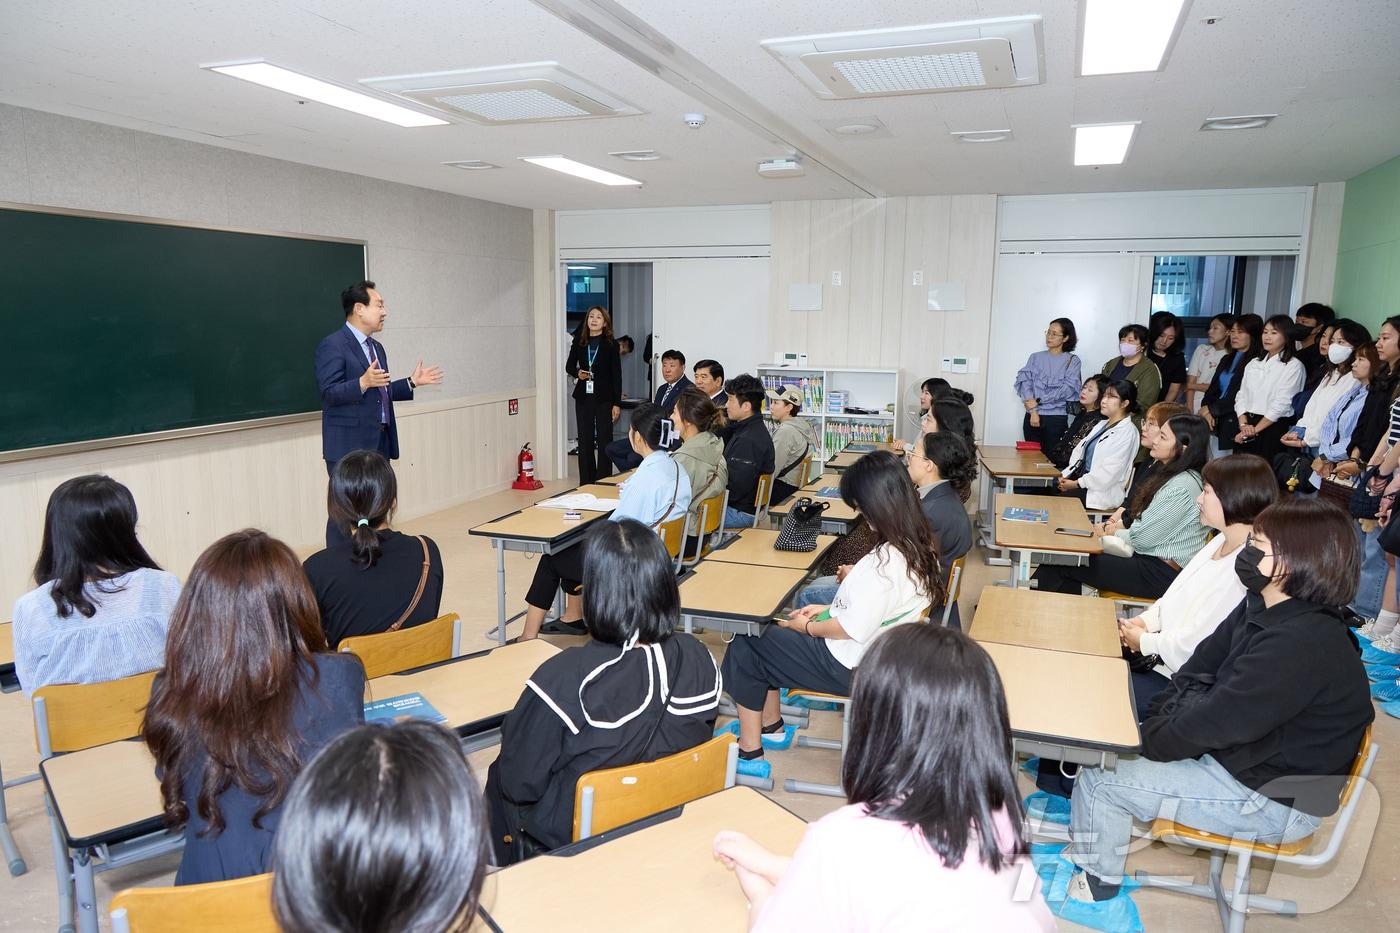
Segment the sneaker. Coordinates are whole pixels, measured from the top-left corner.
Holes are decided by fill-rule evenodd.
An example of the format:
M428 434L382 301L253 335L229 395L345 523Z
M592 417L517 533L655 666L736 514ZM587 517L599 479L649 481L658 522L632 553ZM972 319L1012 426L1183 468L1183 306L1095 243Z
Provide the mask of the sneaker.
M575 621L567 621L560 619L555 619L544 622L539 630L541 634L573 636L587 636L589 632L583 620Z
M1377 683L1371 687L1371 694L1376 701L1383 702L1389 702L1400 701L1400 679L1385 683Z
M761 734L761 744L766 749L785 750L791 747L797 727L791 724L785 723L782 732ZM739 735L739 724L736 719L715 731L716 736L725 733Z
M737 774L765 780L771 779L771 763L764 758L748 760L740 758L737 763Z
M1400 665L1400 639L1394 631L1393 632L1372 642L1363 649L1362 656L1362 661L1369 664L1384 663Z
M1064 826L1068 826L1070 822L1071 803L1070 799L1043 791L1037 791L1025 797L1024 806L1027 815L1030 819Z
M1373 639L1376 626L1376 619L1368 619L1364 624L1353 630L1358 639L1365 645L1370 643Z
M1393 717L1400 719L1400 701L1391 701L1379 704L1382 711Z

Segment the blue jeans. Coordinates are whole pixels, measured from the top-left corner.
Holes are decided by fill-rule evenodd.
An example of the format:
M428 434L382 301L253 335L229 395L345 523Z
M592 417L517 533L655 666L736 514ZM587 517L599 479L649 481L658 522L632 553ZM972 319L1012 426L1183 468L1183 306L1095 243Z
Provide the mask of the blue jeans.
M1115 772L1096 768L1081 768L1072 796L1070 833L1072 841L1065 854L1072 862L1107 883L1120 882L1131 842L1133 819L1149 822L1159 817L1228 837L1239 837L1267 843L1294 841L1314 833L1321 819L1293 809L1241 784L1208 754L1197 760L1159 762L1141 758L1119 759Z
M727 505L725 515L725 525L726 529L738 529L754 527L755 521L755 514L743 512Z
M811 605L819 605L826 606L831 604L839 588L836 577L832 575L818 577L800 591L794 602L794 608L801 608Z
M1358 589L1350 608L1363 618L1374 619L1381 610L1385 583L1390 568L1379 542L1381 529L1379 525L1369 533L1363 533L1359 524L1355 524L1361 548L1361 567Z

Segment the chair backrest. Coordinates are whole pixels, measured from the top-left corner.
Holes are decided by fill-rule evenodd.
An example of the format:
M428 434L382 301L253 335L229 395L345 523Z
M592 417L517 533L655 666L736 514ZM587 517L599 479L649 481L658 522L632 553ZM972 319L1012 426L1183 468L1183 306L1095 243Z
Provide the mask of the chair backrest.
M429 622L392 632L346 638L340 642L339 651L356 654L363 662L368 679L395 673L450 659L457 655L460 638L460 621L457 613L449 613Z
M812 475L813 457L810 451L799 464L799 486L805 486L814 480Z
M966 555L964 555L953 562L948 582L947 591L942 618L942 625L947 628L951 615L952 609L957 603L960 592Z
M737 736L726 732L692 748L651 762L584 773L577 780L574 804L573 839L579 840L655 814L732 786L737 764Z
M196 929L210 933L276 933L279 929L272 907L272 874L263 874L228 881L172 887L142 887L126 889L118 893L111 902L112 933L179 933Z
M661 523L657 528L657 532L673 561L678 569L686 536L689 529L689 514L683 514L675 518Z
M146 707L150 699L152 683L157 672L153 671L114 680L91 684L47 685L34 691L33 700L36 745L42 757L79 750L133 737L140 733Z
M1346 808L1350 802L1352 796L1360 781L1372 741L1374 722L1367 726L1346 782L1340 795L1339 802L1341 808Z
M709 551L708 542L723 531L725 512L729 495L726 490L701 502L698 507L698 524L690 531L699 536L699 543L694 554L688 558L684 558L681 563L682 567L695 566Z
M759 475L755 495L755 518L766 515L771 502L774 474L769 473Z

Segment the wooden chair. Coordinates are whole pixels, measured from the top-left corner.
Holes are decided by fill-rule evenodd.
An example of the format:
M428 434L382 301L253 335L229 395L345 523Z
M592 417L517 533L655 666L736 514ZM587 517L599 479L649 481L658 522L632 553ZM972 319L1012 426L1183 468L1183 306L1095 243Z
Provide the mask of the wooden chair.
M799 480L798 485L799 489L811 483L815 478L813 474L813 456L810 451L804 458L799 465Z
M755 496L754 528L763 527L768 521L768 513L771 502L774 474L768 473L759 475Z
M684 546L690 527L690 517L688 512L676 518L662 523L658 527L657 532L672 559L675 572L679 573L682 565Z
M681 569L696 566L711 550L711 542L719 541L723 537L725 526L725 515L729 495L726 491L701 501L698 507L698 520L694 529L700 539L696 552L693 556L682 558Z
M1155 599L1130 596L1112 591L1104 590L1099 590L1097 595L1101 598L1112 600L1115 606L1115 612L1121 618L1127 618L1135 615L1139 615L1147 608L1156 603Z
M1368 727L1340 796L1340 808L1326 846L1319 852L1306 854L1317 834L1289 843L1269 844L1222 836L1164 819L1153 820L1147 834L1150 838L1205 849L1211 853L1209 878L1207 884L1194 884L1175 878L1137 872L1135 877L1145 887L1157 887L1215 900L1223 928L1228 933L1243 933L1249 911L1264 912L1297 917L1297 904L1292 901L1249 894L1251 864L1256 855L1281 863L1314 868L1330 863L1336 856L1351 824L1360 798L1359 787L1367 781L1379 748L1372 740L1372 727ZM1226 891L1222 878L1224 864L1232 854L1237 860L1231 889Z
M589 772L579 777L576 784L572 838L577 841L664 811L718 791L734 786L737 772L738 747L736 734L725 732L695 747L651 762Z
M33 692L33 711L36 742L42 759L138 736L156 672L149 672L115 680L92 684L44 686ZM50 823L59 891L59 930L73 929L76 889L91 885L92 875L178 850L183 844L183 836L162 831L146 833L70 851L52 801L46 789L44 797ZM85 892L82 901L83 910L96 910ZM94 786L100 789L101 775L93 775ZM95 915L88 920L95 926Z
M367 680L454 658L459 653L460 637L460 619L457 613L449 613L429 622L392 632L346 638L341 641L338 651L355 654L364 664Z
M262 874L228 881L173 887L142 887L126 889L118 893L111 902L111 926L113 933L181 933L196 929L210 933L278 933L279 928L272 907L272 874Z
M966 554L953 562L950 574L947 594L941 619L941 624L944 628L948 627L953 607L956 606L960 591L966 556Z
M788 702L800 696L812 701L823 701L834 704L842 714L842 736L840 741L800 735L795 739L798 746L839 751L843 762L850 735L850 719L851 699L846 696L796 688L788 690ZM845 797L845 791L839 784L835 785L804 781L788 778L784 783L785 790L790 793L808 793L836 797Z

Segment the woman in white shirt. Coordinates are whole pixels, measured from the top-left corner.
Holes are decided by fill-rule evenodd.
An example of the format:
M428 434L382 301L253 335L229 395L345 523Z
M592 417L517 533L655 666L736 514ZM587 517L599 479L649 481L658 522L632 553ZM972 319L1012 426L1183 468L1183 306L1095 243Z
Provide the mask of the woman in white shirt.
M1097 511L1112 511L1122 504L1131 477L1133 461L1140 445L1139 431L1130 416L1137 411L1137 386L1127 379L1109 384L1103 391L1100 401L1100 413L1105 417L1074 449L1058 484L1059 493L1078 496L1085 501L1086 508Z
M875 533L878 544L845 575L830 606L808 605L770 623L761 637L737 638L728 645L722 666L723 682L738 708L739 772L766 779L772 766L763 759L764 746L786 748L791 742L791 730L785 727L780 711L779 688L803 688L848 696L852 672L871 643L886 627L915 622L930 605L941 605L945 596L937 541L922 512L913 486L900 460L887 451L875 451L861 458L840 477L842 500L861 513Z
M1235 319L1233 314L1221 313L1213 317L1207 333L1208 341L1198 346L1193 353L1188 368L1187 396L1189 409L1194 412L1200 407L1221 360L1230 349L1229 342L1230 331Z
M1247 592L1235 570L1235 560L1250 535L1255 517L1278 499L1278 486L1271 468L1264 460L1251 454L1233 454L1208 462L1202 471L1203 489L1197 498L1201 523L1220 532L1189 561L1164 594L1140 616L1120 622L1120 639L1127 650L1157 661L1152 669L1132 671L1134 697L1140 721L1144 718L1150 700L1170 683L1170 677L1186 663L1198 645L1237 607Z
M1274 315L1265 322L1262 335L1265 358L1252 361L1245 368L1241 386L1235 401L1235 410L1240 422L1240 429L1235 438L1236 445L1246 445L1244 452L1254 453L1269 462L1281 449L1281 438L1292 423L1294 398L1304 387L1306 372L1301 362L1295 358L1292 337L1293 320L1286 315Z

